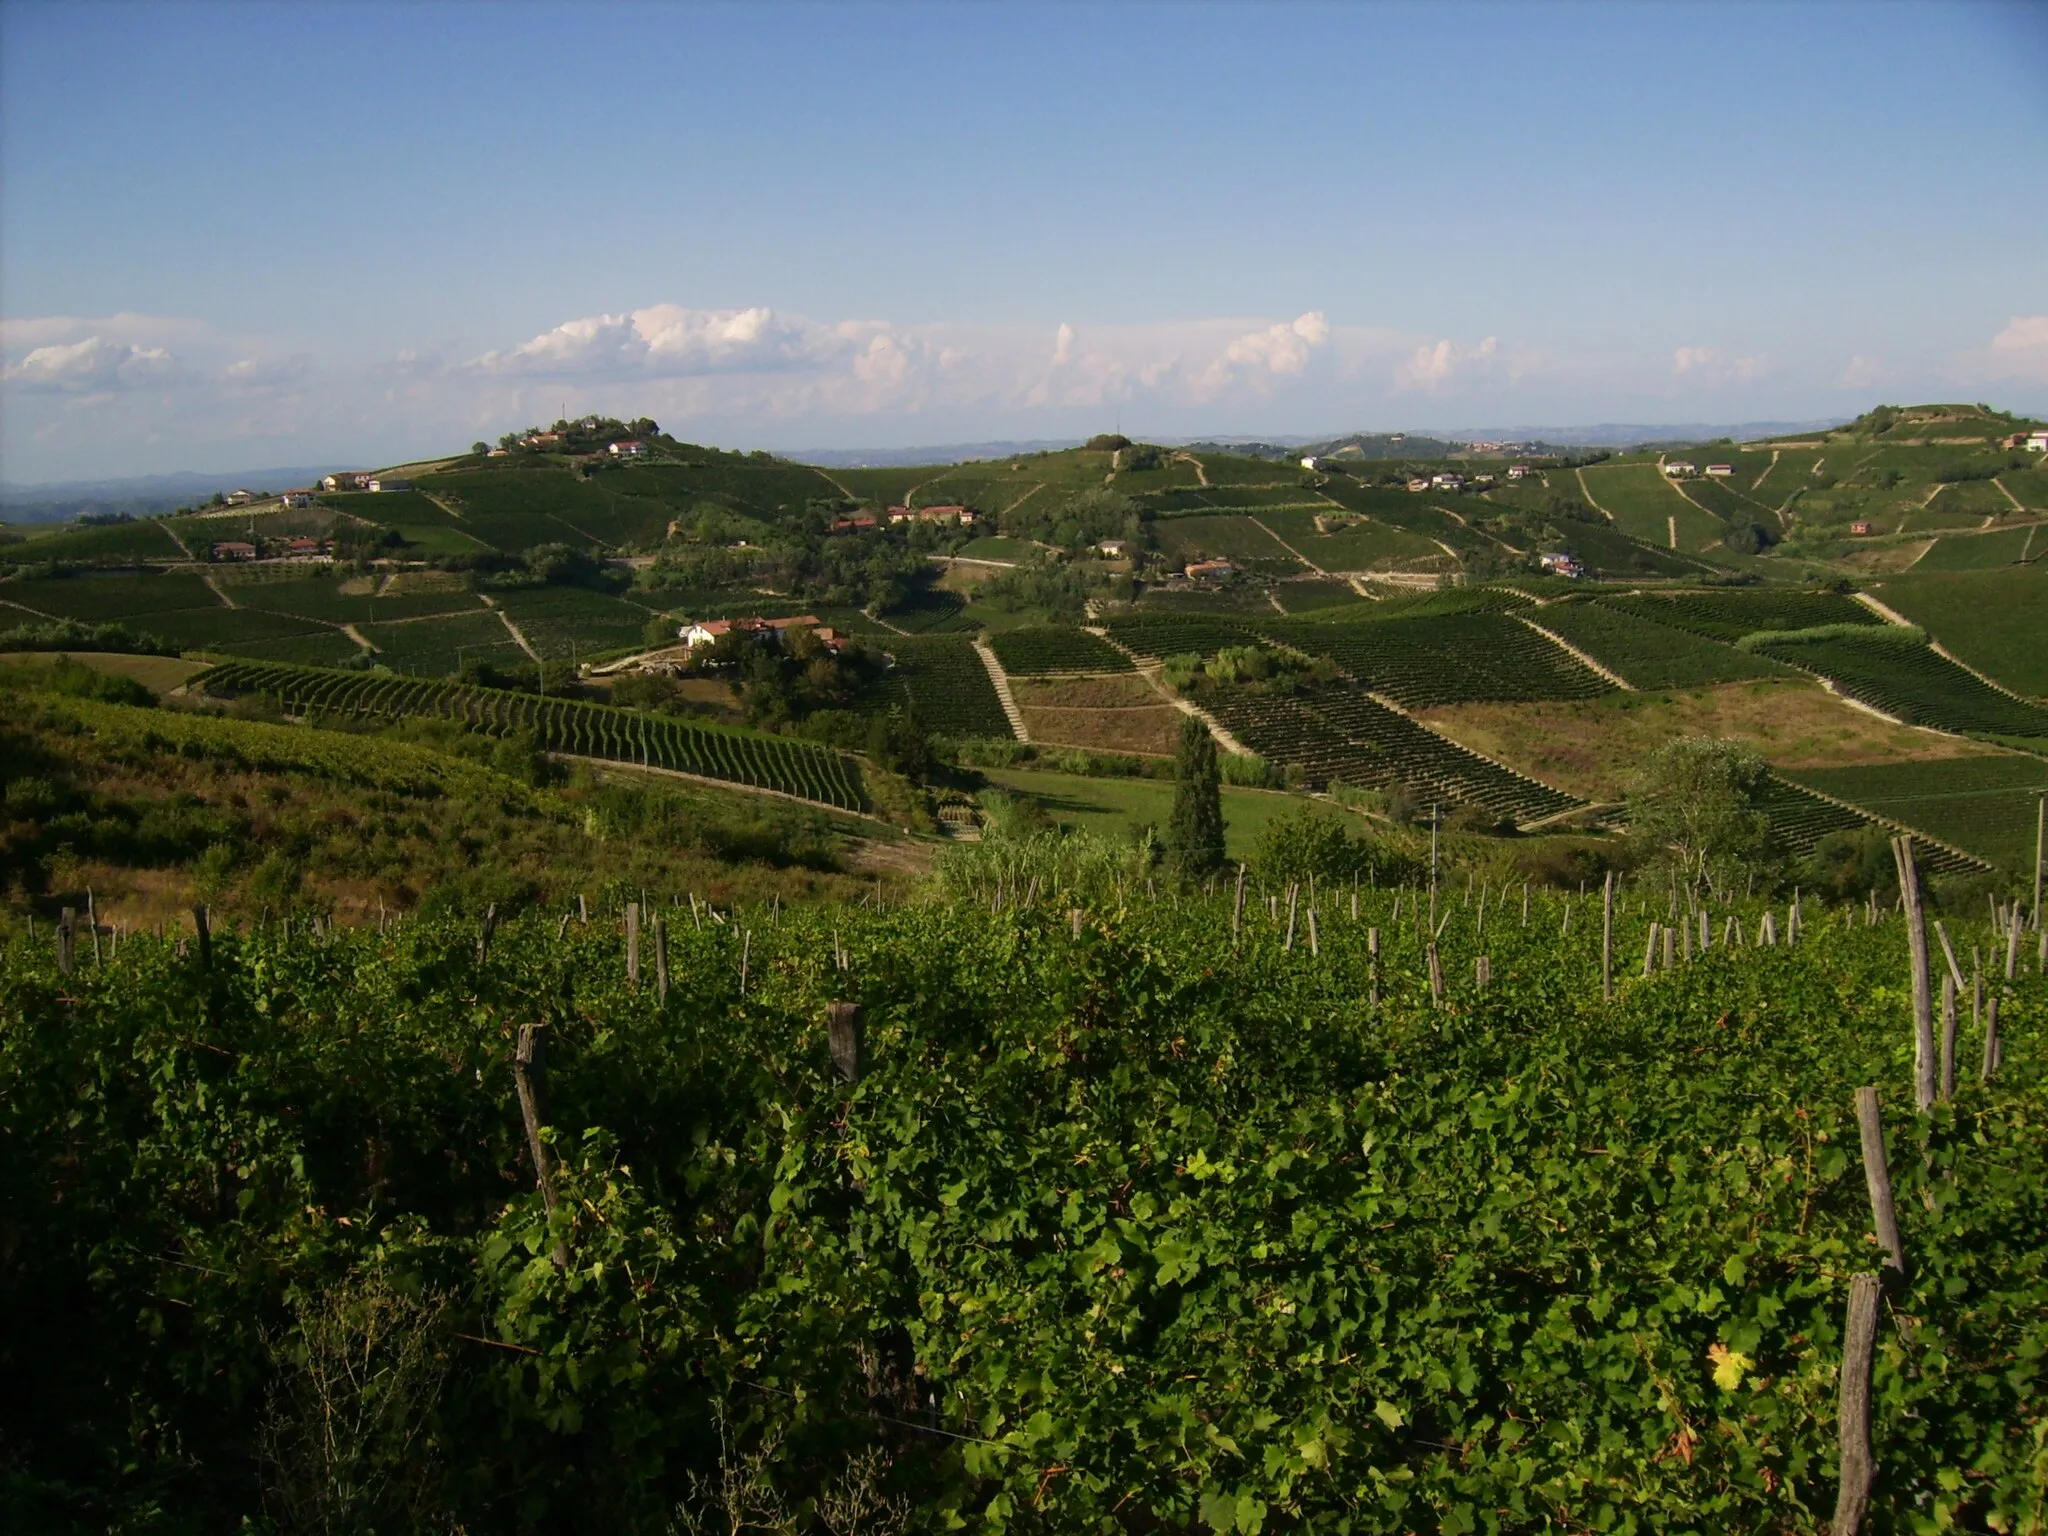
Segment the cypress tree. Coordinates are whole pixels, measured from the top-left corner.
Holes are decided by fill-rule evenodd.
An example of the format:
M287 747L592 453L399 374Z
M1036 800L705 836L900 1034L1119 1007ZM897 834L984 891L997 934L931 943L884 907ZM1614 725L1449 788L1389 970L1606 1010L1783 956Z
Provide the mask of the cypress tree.
M1165 842L1167 858L1175 873L1188 880L1204 879L1222 866L1224 859L1224 831L1220 798L1220 782L1215 745L1204 723L1191 715L1184 719L1176 754L1176 790Z

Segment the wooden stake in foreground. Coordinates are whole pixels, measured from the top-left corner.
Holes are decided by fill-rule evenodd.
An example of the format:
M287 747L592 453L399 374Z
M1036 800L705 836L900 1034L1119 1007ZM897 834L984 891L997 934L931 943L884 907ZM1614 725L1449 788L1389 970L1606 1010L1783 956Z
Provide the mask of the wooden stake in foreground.
M834 1002L827 1005L828 1040L834 1064L842 1079L850 1083L859 1081L863 1071L864 1032L860 1005L847 1002Z
M1878 1094L1874 1085L1857 1088L1855 1101L1859 1125L1861 1153L1865 1169L1867 1190L1872 1210L1873 1229L1887 1254L1886 1267L1903 1276L1905 1269L1902 1243L1896 1217L1886 1154Z
M545 1208L551 1217L557 1205L552 1163L542 1132L545 1096L545 1026L541 1024L521 1025L514 1053L514 1081L529 1149ZM551 1259L558 1270L566 1269L569 1260L565 1241L557 1240L551 1252Z
M1957 993L1953 976L1944 974L1941 1001L1941 1022L1939 1048L1939 1071L1937 1093L1939 1100L1946 1102L1953 1098L1954 1086L1957 1021Z
M1614 876L1611 870L1606 873L1603 895L1602 965L1603 999L1611 1002L1612 994L1614 890ZM1525 925L1526 921L1526 890L1525 886Z
M653 925L656 967L657 995L659 1001L665 1002L669 988L669 970L666 946L666 927L665 918L656 915Z
M1646 978L1652 975L1655 961L1659 925L1653 921L1650 926L1642 967L1642 975Z
M640 920L641 908L639 902L629 902L625 908L626 959L627 979L636 987L640 979Z
M1245 895L1246 866L1241 862L1237 874L1232 920L1232 932L1234 942L1240 934Z
M1866 1272L1851 1277L1840 1380L1838 1431L1840 1450L1840 1475L1837 1506L1831 1526L1831 1536L1859 1536L1875 1474L1871 1445L1871 1404L1872 1372L1881 1288L1880 1275Z
M1901 886L1901 899L1907 920L1915 1030L1915 1102L1918 1112L1927 1112L1934 1100L1936 1066L1931 972L1925 918L1910 837L1901 835L1892 840Z

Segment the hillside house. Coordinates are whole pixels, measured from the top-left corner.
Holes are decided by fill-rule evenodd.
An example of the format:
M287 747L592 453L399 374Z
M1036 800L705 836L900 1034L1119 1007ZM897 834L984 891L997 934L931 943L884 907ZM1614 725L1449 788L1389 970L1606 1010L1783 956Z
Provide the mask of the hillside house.
M1558 575L1571 579L1579 579L1584 575L1584 569L1574 556L1566 552L1545 553L1540 556L1541 567L1546 573Z
M534 448L545 448L559 445L562 441L562 435L554 432L538 432L529 434L519 439L520 446Z
M1855 536L1867 536L1873 534L1873 526L1868 520L1855 520L1850 527L1850 533Z
M2033 430L2026 435L2024 447L2029 451L2038 452L2048 452L2048 430Z
M300 558L314 557L332 553L332 543L315 538L302 536L289 539L285 542L284 549L289 556Z
M1409 479L1406 483L1406 490L1416 493L1424 492L1430 489L1430 482L1427 478L1416 477Z
M963 526L973 526L980 516L973 509L961 504L944 504L917 508L895 505L888 507L887 512L890 523L894 525L909 521L934 522L956 521Z
M1431 476L1429 484L1430 488L1438 490L1461 490L1466 482L1464 475L1453 472L1442 472Z
M1473 485L1490 486L1496 482L1496 476L1491 473L1480 473L1472 477Z
M281 507L287 510L300 510L310 508L313 502L314 492L310 489L293 489L280 494Z
M833 517L828 530L828 535L855 535L876 530L879 525L878 520L871 514L858 514L850 517Z
M212 558L216 561L254 561L257 557L257 548L253 543L233 541L216 542L212 547Z
M1130 553L1130 541L1119 539L1106 539L1098 542L1095 547L1097 553L1107 558L1118 559L1127 557Z
M1510 480L1518 480L1526 478L1534 472L1531 466L1524 464L1513 464L1506 470L1507 476Z
M1299 464L1303 470L1313 472L1320 471L1323 462L1314 455L1300 457Z
M379 477L369 479L366 489L373 493L410 491L414 488L412 482L403 479Z
M1675 478L1695 476L1698 472L1697 467L1692 463L1684 461L1667 461L1662 467L1664 475Z
M632 458L644 457L647 451L643 442L630 440L614 442L609 445L608 451L613 457Z
M1734 477L1734 469L1732 465L1724 464L1709 464L1705 470L1705 475L1709 477L1725 479Z
M1211 581L1218 582L1227 580L1236 574L1236 569L1230 561L1219 559L1212 559L1189 564L1183 569L1186 579L1195 582Z
M329 492L362 490L371 478L370 472L340 472L322 477L321 488Z
M234 506L244 506L252 503L256 500L255 493L247 489L236 489L225 494L223 500L225 505Z

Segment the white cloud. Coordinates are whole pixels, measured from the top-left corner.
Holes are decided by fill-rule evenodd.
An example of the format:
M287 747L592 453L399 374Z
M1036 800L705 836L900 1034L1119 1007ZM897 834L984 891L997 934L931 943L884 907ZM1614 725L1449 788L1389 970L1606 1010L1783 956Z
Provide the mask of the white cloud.
M100 393L146 387L164 380L175 369L175 359L167 349L126 344L93 334L75 342L46 344L31 349L22 360L6 367L4 381L20 391L36 393Z
M1206 383L1217 385L1242 372L1284 377L1302 374L1313 350L1327 343L1331 329L1322 311L1310 311L1293 320L1241 335L1229 343L1203 376Z
M1955 376L1963 383L2013 380L2048 384L2048 314L2013 316L1985 347L1960 354L1955 361Z
M1492 364L1499 352L1498 338L1490 335L1474 346L1464 347L1447 338L1417 347L1396 373L1396 390L1418 389L1430 393L1436 392L1458 372L1474 365L1487 366Z
M1073 325L1062 322L1055 335L1055 343L1051 361L1054 368L1071 361L1076 335Z
M1758 354L1724 361L1720 352L1708 347L1680 346L1673 353L1674 372L1681 378L1709 385L1755 382L1769 372L1768 359Z
M1893 377L1892 371L1878 360L1863 354L1858 354L1850 358L1839 378L1840 385L1853 388L1873 388L1889 383Z
M569 321L510 350L486 352L471 365L483 373L541 378L620 377L680 378L713 373L737 373L811 368L861 355L889 326L864 322L824 324L759 306L741 310L704 310L665 303L620 315L605 315Z

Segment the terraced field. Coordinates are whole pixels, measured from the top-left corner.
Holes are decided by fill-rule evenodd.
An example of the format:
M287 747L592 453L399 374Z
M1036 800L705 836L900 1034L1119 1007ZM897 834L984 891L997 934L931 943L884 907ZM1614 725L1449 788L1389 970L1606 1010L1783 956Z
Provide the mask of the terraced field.
M669 769L780 792L843 809L859 810L866 802L858 768L849 756L813 744L594 704L393 676L252 663L231 663L203 672L190 686L222 699L254 695L274 698L288 713L393 718L421 716L449 719L491 736L529 731L543 750Z
M602 593L576 587L552 586L494 592L493 599L511 618L530 645L547 661L629 650L640 645L650 619L655 616L651 609Z
M1478 806L1504 818L1525 822L1572 810L1580 801L1495 764L1435 734L1356 689L1334 688L1286 698L1225 689L1204 701L1221 723L1247 746L1270 760L1298 770L1311 787L1322 788L1335 781L1366 788L1406 787L1413 795Z
M1317 623L1281 620L1259 625L1262 631L1277 641L1316 654L1327 654L1365 687L1389 696L1407 708L1482 700L1537 700L1589 698L1613 687L1550 640L1506 616L1486 613L1456 613L1352 622Z
M1209 656L1224 648L1257 643L1259 636L1248 622L1197 614L1137 614L1112 617L1105 626L1111 637L1143 660L1157 660L1176 655L1191 654Z
M359 625L358 630L378 652L378 662L399 672L443 678L468 662L486 662L504 667L527 664L531 659L514 641L496 612L481 610L415 621Z
M2020 701L1993 688L1925 646L1874 635L1869 639L1832 639L1768 647L1769 655L1828 679L1842 693L1905 722L1959 733L2007 738L2048 745L2048 708Z
M1225 558L1250 570L1299 572L1303 563L1259 522L1244 516L1188 516L1155 522L1151 529L1160 548L1177 565L1212 558Z
M1963 574L1940 574L1916 569L1884 583L1874 594L1910 620L1925 627L1933 638L1968 664L2017 693L2041 700L2048 695L2048 561L2039 559L2031 566ZM2038 544L2048 549L2048 530L2036 535Z
M1804 770L1792 775L1798 782L1869 809L1883 817L1909 825L2006 869L2030 872L2035 850L2037 805L2048 790L2048 761L2015 754L1942 761Z
M1783 673L1781 665L1692 632L1673 628L1609 604L1579 601L1548 605L1529 614L1530 621L1552 631L1625 679L1633 687L1646 690L1685 688Z
M1133 665L1125 654L1096 635L1075 628L1041 627L1010 630L993 636L988 643L1006 672L1023 677L1058 673L1105 673L1129 671Z

